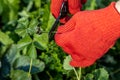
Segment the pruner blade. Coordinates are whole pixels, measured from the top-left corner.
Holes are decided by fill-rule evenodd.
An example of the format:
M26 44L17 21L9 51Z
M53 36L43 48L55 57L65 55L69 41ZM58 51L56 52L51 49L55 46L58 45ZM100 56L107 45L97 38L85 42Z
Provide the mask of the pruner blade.
M68 5L67 0L64 0L62 4L58 18L56 18L56 20L52 26L52 27L49 32L48 34L49 42L55 39L54 38L55 33L52 32L55 32L56 28L57 29L59 22L59 20L63 18L67 15L68 11Z

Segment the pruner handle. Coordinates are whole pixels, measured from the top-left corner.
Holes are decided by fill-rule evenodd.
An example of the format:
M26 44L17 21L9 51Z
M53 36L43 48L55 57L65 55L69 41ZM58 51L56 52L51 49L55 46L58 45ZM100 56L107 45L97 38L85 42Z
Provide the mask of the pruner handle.
M68 4L67 0L64 0L61 7L59 17L60 15L60 19L61 19L67 16L68 12Z
M52 40L54 40L54 36L56 34L52 32L55 32L58 26L59 22L59 20L67 16L68 12L68 4L67 0L64 0L62 4L58 18L56 18L56 20L52 26L52 28L50 30L48 34L49 42Z

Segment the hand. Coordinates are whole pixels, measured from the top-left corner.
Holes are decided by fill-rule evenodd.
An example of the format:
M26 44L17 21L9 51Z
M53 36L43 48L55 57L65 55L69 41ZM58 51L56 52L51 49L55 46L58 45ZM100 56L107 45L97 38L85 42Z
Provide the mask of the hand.
M77 12L81 10L82 6L82 4L83 4L88 0L68 0L68 5L69 13L71 14L75 14ZM59 15L60 10L63 0L51 0L51 11L55 18L57 18ZM67 16L63 19L61 19L61 22L64 23L70 18Z
M64 25L59 27L57 31L59 34L55 34L55 40L57 44L58 45L67 53L70 55L71 55L72 59L70 63L72 66L77 67L86 67L92 65L96 60L100 58L114 45L116 41L120 36L120 15L115 8L115 4L114 1L111 5L105 8L99 10L87 11L81 11L77 13Z

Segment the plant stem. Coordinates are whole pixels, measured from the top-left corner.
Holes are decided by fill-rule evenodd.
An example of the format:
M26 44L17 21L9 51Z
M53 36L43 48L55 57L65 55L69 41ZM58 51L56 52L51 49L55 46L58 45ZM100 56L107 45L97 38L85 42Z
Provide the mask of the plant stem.
M31 74L31 72L30 74L32 67L32 61L33 61L31 57L30 66L28 76L29 78Z
M79 69L79 80L81 79L81 66Z
M75 68L73 66L73 69L77 78L77 80L81 80L81 68L79 68L78 74Z
M73 69L77 78L77 80L80 80L77 72L75 68L73 66Z
M33 0L29 1L29 3L27 7L27 12L29 12L33 5Z
M50 78L49 80L53 80L53 79L49 72L47 70L46 72Z

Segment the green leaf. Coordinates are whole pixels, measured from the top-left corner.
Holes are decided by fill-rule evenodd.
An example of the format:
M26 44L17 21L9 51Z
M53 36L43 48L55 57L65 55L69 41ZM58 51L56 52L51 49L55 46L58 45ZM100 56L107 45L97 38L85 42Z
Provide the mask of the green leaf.
M1 22L7 23L7 22L16 20L18 17L18 11L20 6L19 5L20 0L0 0L0 4L1 2L0 6L2 9L2 14L1 18L2 16L2 21ZM2 4L2 5L1 6L1 4Z
M9 3L10 12L9 13L9 20L11 21L12 20L16 20L18 15L17 13L19 9L19 6L20 0L8 0L8 1L7 5Z
M94 74L94 78L96 78L94 80L109 80L108 77L109 79L109 75L108 72L103 68L99 68L101 69L97 69L91 73Z
M36 34L34 36L34 44L38 49L43 50L47 48L48 40L48 34L44 33L40 35Z
M13 41L10 37L9 39L9 36L1 31L0 32L0 42L5 45L9 45L13 43Z
M1 72L4 77L8 75L10 72L11 67L13 64L13 63L15 60L19 55L17 52L17 48L16 45L12 45L7 52L3 57L1 61L2 67L1 68Z
M24 17L18 20L18 22L17 29L15 31L19 36L24 37L27 35L32 35L33 37L33 33L34 35L37 31L38 20L36 19L32 19L29 21L30 20L26 17Z
M1 0L0 3L0 15L3 11L3 4L2 6L3 2Z
M23 27L23 30L22 28L20 29L16 29L15 31L19 36L24 37L27 35L26 31Z
M84 79L85 80L93 80L94 76L93 74L87 74Z
M27 72L29 72L30 66L31 58L28 56L22 56L18 58L17 58L14 64L14 68L17 69L23 70ZM44 70L45 66L45 64L41 61L37 59L32 59L33 60L32 63L33 61L32 65L31 74L38 73L38 72L42 72Z
M25 36L24 38L19 41L17 45L18 47L18 49L22 49L26 47L30 44L32 43L32 38L31 40L30 36Z
M5 56L6 56L7 59L10 64L12 65L15 59L19 56L17 46L16 45L12 45L9 49Z
M35 34L37 30L36 31L38 23L37 19L32 19L29 23L29 25L27 29L27 33L29 33L31 35Z
M46 28L48 24L49 16L50 12L49 5L45 4L47 5L44 5L44 9L41 10L42 14L43 14L41 19L42 23L41 28L44 30L46 30Z
M33 43L29 46L28 50L28 54L32 59L36 59L37 58L37 54L36 49Z
M72 57L68 56L64 59L63 68L66 70L73 70L73 68L69 63L71 59L71 58Z
M19 36L23 37L27 35L28 35L27 32L27 28L29 24L28 18L24 17L22 19L21 17L18 21L17 29L15 31Z
M94 10L96 7L96 0L91 0L93 1L89 0L88 0L86 6L86 10Z
M23 17L19 19L18 22L17 28L28 28L26 27L30 24L29 23L28 17Z
M55 21L55 19L51 13L49 15L48 24L46 30L47 31L49 31L51 29L52 25Z
M109 75L107 71L103 68L98 68L100 69L97 69L93 71L91 72L93 73L90 73L85 76L85 80L109 80Z
M35 2L35 6L38 8L42 7L41 6L41 0L34 0Z
M29 77L28 74L28 73L22 70L12 70L10 76L11 80L32 80L31 74Z

